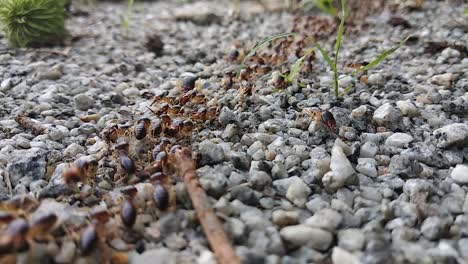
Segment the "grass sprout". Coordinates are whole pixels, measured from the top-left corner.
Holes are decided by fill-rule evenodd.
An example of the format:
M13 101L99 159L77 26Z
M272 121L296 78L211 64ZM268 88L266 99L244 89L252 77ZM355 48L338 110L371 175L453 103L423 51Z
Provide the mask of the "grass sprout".
M335 45L334 58L332 59L329 55L320 45L321 44L316 43L315 46L320 52L327 63L333 72L333 91L336 98L339 98L339 90L338 81L342 78L338 78L338 69L337 64L343 38L344 33L345 11L345 0L341 0L341 9L342 15L340 20L340 24L337 32L337 36ZM411 36L409 36L402 40L398 45L387 50L381 54L374 60L367 64L352 72L351 71L351 75L355 75L361 72L364 72L376 66L386 58L400 48ZM350 90L351 87L346 87L345 92Z
M326 51L317 43L315 46L320 52L324 58L328 65L329 65L333 72L333 90L336 98L337 96L337 99L339 95L338 90L338 72L337 65L339 53L340 50L344 32L345 15L345 0L341 0L341 7L342 15L340 20L340 24L337 33L337 37L335 45L335 53L334 60L332 60Z
M296 60L291 69L290 73L286 76L284 76L287 83L293 83L301 68L306 58L312 54L316 48L314 47L309 49L308 49L303 56Z
M127 33L128 33L128 31L131 21L132 12L133 8L134 0L128 0L127 3L127 10L125 16L122 17L122 25Z
M312 4L318 8L324 13L334 17L336 17L338 13L337 9L334 7L333 2L335 1L331 0L305 0L301 3L303 7L307 5Z
M15 47L40 46L62 40L67 34L64 22L66 13L64 7L67 1L61 0L0 0L0 26L6 33L10 46Z

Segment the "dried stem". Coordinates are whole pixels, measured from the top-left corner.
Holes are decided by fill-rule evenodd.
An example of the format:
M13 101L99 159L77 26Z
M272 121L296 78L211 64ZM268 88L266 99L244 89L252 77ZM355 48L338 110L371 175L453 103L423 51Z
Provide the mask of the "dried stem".
M213 209L209 206L208 198L201 186L196 173L196 166L191 154L190 150L185 148L176 152L175 156L178 172L183 178L187 190L191 198L194 207L205 234L214 252L217 259L220 264L241 264L239 257L236 254L224 231L223 227L216 215Z
M31 130L34 135L39 135L47 132L47 127L46 127L42 124L24 115L20 114L16 116L15 120L18 124L24 128L29 129Z

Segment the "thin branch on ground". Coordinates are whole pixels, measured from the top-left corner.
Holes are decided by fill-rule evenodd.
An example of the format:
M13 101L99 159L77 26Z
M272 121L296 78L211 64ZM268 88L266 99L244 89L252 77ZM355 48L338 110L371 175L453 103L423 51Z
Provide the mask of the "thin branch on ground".
M196 173L196 165L194 160L193 160L191 151L185 148L176 152L175 155L176 166L178 173L183 179L187 190L191 198L194 207L205 234L217 259L220 264L240 264L240 259L235 253L235 252L225 233L222 225L214 211L209 205L208 198L204 190L202 189Z

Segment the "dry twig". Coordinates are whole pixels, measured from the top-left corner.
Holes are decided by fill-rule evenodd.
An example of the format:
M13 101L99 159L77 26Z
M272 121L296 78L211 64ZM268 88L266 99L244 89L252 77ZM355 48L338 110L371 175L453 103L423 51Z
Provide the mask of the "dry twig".
M217 259L220 264L240 264L240 259L236 254L223 229L223 227L216 215L214 211L209 205L208 199L203 189L202 189L196 173L196 166L191 153L187 148L176 151L175 157L177 169L180 176L183 177L184 183L189 194L196 212L205 234L214 252Z
M20 114L16 116L15 120L18 124L24 128L29 129L31 130L34 135L39 135L47 132L47 127L46 127L42 124L22 114Z

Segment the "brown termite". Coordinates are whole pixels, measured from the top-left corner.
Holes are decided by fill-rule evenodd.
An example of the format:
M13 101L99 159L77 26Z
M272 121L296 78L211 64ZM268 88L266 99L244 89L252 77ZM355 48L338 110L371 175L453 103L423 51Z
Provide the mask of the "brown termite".
M140 118L134 128L134 133L135 137L137 140L141 140L145 138L147 134L147 131L151 123L149 118L145 117L141 117L143 118Z
M169 115L165 114L160 116L161 120L161 124L165 127L170 125L172 123L172 119Z
M153 138L157 138L161 134L163 130L162 126L161 121L160 119L156 119L152 121L151 130L152 136Z
M49 231L51 231L56 224L58 220L58 217L53 213L49 213L40 216L32 221L30 225L30 233L29 231L30 236L34 237L35 238L41 238L47 235Z
M183 77L181 87L184 92L185 92L189 91L195 88L195 84L198 79L198 77L192 76L187 76L189 77Z
M221 84L222 87L227 90L232 88L232 87L234 83L233 79L234 75L231 73L225 73L222 79Z
M130 197L126 197L123 202L120 211L120 216L123 224L128 228L132 228L135 223L137 214L137 211Z
M166 127L165 131L164 131L167 136L172 137L177 137L179 133L179 132L183 127L184 124L182 120L178 119L174 120L173 120L171 124L167 127Z
M161 172L157 172L151 176L151 180L153 183L154 190L153 193L153 199L156 204L156 206L158 209L163 211L167 209L169 205L169 194L167 190L163 185L163 175Z
M190 90L192 91L189 91L185 93L180 97L179 102L180 105L184 105L188 102L196 95L196 91L194 90Z
M168 115L173 115L173 116L181 114L183 114L183 110L181 106L179 105L173 105L171 106L170 106L167 112Z
M188 135L194 128L194 123L190 120L184 120L183 123L182 129L181 131L183 135Z
M94 176L96 172L98 163L96 160L90 160L82 158L81 159L77 159L70 167L63 172L63 178L66 184L70 184L80 182L86 182L86 181Z
M204 121L206 120L206 116L207 110L205 107L202 107L197 110L197 111L192 113L190 118L194 120L200 121Z
M27 250L29 246L27 239L27 235L29 230L29 225L27 221L23 218L17 218L8 225L6 229L0 236L0 254L8 254L18 252L23 252Z
M99 240L97 231L96 230L96 223L92 223L86 227L83 231L81 235L80 242L80 247L82 255L86 256L87 255L91 254L96 248L98 244L98 240Z
M129 146L128 142L124 141L122 141L117 144L115 148L117 152L119 163L122 169L128 174L132 174L136 171L136 167L134 162L128 155L128 150Z
M327 110L323 111L314 111L306 110L306 113L310 116L315 119L315 121L319 122L325 126L329 131L336 135L336 129L337 129L336 125L336 121L333 115L330 111Z

